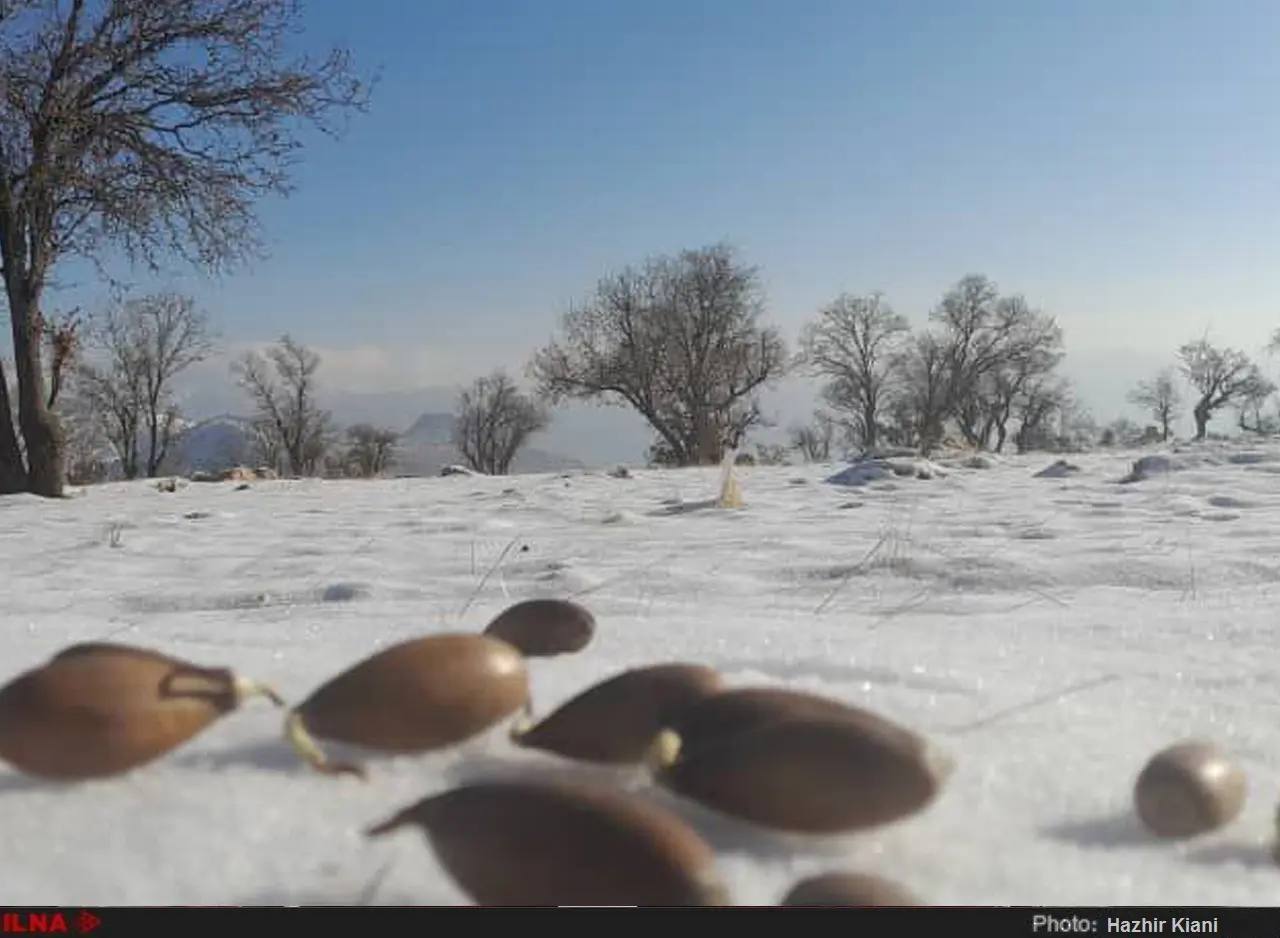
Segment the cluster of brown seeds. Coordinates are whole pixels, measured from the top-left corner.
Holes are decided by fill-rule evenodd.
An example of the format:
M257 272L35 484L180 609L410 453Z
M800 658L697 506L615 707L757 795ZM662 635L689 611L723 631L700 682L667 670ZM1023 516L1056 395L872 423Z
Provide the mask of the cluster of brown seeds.
M660 790L746 824L803 835L840 834L888 825L924 810L941 794L953 763L922 736L874 713L822 696L777 688L727 687L718 671L702 665L674 661L629 669L596 684L538 720L532 713L528 659L581 651L595 635L596 618L576 602L537 599L514 604L478 633L444 633L404 642L373 655L332 678L287 712L284 735L304 760L321 773L366 776L363 766L328 760L317 739L393 754L418 754L455 746L516 717L509 736L515 745L568 760L641 770ZM377 838L410 824L421 828L440 864L475 902L486 905L728 905L732 901L717 873L715 852L688 821L639 792L585 781L488 780L465 784L410 805L366 832ZM0 689L0 758L25 774L67 781L107 777L134 770L167 754L255 695L286 707L273 691L223 668L202 667L152 650L102 642L73 645ZM1188 741L1156 754L1135 782L1135 808L1143 824L1159 837L1192 837L1218 828L1238 817L1245 799L1245 776L1222 751L1207 743ZM794 884L779 906L901 906L922 904L909 889L865 872L830 872Z

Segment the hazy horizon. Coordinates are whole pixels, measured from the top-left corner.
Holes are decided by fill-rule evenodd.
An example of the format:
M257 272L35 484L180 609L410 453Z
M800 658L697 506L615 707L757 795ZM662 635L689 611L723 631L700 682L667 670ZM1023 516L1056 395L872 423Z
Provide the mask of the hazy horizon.
M355 118L342 141L312 140L289 200L262 203L271 256L217 283L186 274L133 278L136 290L177 289L196 295L231 348L268 342L287 332L324 354L323 384L333 392L382 394L454 387L501 365L519 373L532 350L552 337L561 313L607 272L650 256L727 240L761 270L769 298L768 318L791 338L837 293L880 291L918 327L946 288L969 272L981 273L1059 319L1069 354L1063 368L1100 421L1137 413L1123 398L1136 381L1173 362L1178 345L1201 336L1257 355L1280 320L1280 281L1269 265L1280 250L1277 98L1280 60L1272 50L1280 6L1237 0L1212 5L1188 0L1030 4L1004 0L873 2L726 0L598 4L577 0L349 4L317 0L306 6L307 30L317 42L346 42L363 72L380 75L369 114ZM107 294L91 267L60 266L50 309L100 306ZM240 400L219 362L182 382L188 400ZM801 394L780 392L789 421L810 411Z

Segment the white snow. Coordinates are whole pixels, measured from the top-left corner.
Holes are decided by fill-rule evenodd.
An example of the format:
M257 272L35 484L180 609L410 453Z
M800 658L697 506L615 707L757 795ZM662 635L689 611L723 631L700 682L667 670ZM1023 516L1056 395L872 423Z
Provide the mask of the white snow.
M670 659L713 663L735 684L782 683L868 706L933 736L959 763L944 795L922 815L878 831L809 844L701 819L739 903L773 904L798 876L836 867L878 871L938 904L1274 904L1279 872L1266 856L1280 787L1280 684L1275 663L1280 599L1280 448L1210 444L1142 463L1165 471L1120 485L1139 453L1073 455L1082 471L1064 479L1036 478L1045 456L1006 457L977 470L955 456L943 477L866 480L856 493L824 483L839 466L739 468L745 509L714 508L719 469L492 478L464 476L415 480L196 484L165 493L142 481L89 488L73 499L0 498L3 662L11 677L73 642L109 638L153 647L269 682L292 701L382 645L443 629L478 630L511 601L535 595L575 596L599 616L597 639L580 654L531 662L537 709L542 713L622 668ZM369 782L314 775L281 740L282 713L259 700L163 759L122 778L60 787L0 771L0 825L9 848L0 866L0 904L353 904L466 903L415 832L366 843L360 830L403 805L474 774L513 765L561 771L570 763L513 749L501 730L450 753L373 761ZM1243 815L1223 831L1180 845L1152 841L1132 820L1131 784L1146 758L1169 743L1196 735L1219 741L1238 757L1253 786Z

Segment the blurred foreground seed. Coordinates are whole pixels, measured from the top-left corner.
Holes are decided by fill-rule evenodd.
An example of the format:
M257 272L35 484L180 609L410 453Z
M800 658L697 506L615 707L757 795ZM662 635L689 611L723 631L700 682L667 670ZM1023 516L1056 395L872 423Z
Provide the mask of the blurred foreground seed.
M286 736L299 754L319 772L364 775L363 766L330 762L311 737L335 741L395 754L422 753L460 743L483 732L529 704L529 683L525 660L516 648L495 638L473 634L440 634L401 643L375 654L328 681L292 710L286 722Z
M1171 746L1155 754L1140 772L1134 787L1134 805L1139 818L1150 832L1161 838L1188 838L1211 832L1235 820L1243 808L1247 793L1247 779L1244 773L1221 748L1210 742L1199 740L1188 740Z
M482 781L450 790L412 805L366 832L374 838L411 824L422 828L440 864L478 905L584 905L697 906L729 904L716 870L714 850L677 816L622 792L586 784L563 782Z
M795 718L764 723L684 752L677 734L664 730L649 755L655 780L664 788L725 815L776 830L807 834L833 834L877 827L918 812L935 800L952 769L952 762L921 737L883 719L858 721L827 718Z
M518 649L527 657L547 657L577 652L587 646L594 635L596 622L591 612L582 606L567 600L545 599L530 599L510 606L491 621L485 629L483 634L505 641Z
M585 690L535 724L530 718L513 728L512 741L519 746L553 753L568 758L593 763L638 765L644 762L648 749L661 730L687 705L722 688L722 679L714 669L699 664L667 663L629 669Z
M846 720L882 731L892 729L881 716L831 698L811 693L774 687L741 687L725 689L692 702L676 712L665 728L671 730L679 738L681 751L687 756L701 747L741 732L786 719L828 718ZM899 730L908 742L916 737L905 730Z
M57 780L81 780L122 774L152 761L184 743L252 697L263 696L280 706L284 704L271 689L235 675L230 669L199 666L152 650L103 641L69 646L40 667L25 672L0 689L0 758L25 774Z
M894 882L871 874L848 872L832 872L804 879L796 883L781 901L779 906L838 907L914 907L922 904L918 898L908 890Z

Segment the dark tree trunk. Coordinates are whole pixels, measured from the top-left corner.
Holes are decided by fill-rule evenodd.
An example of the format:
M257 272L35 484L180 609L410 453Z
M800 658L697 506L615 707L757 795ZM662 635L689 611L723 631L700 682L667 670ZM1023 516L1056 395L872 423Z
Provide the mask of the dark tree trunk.
M27 457L27 488L31 493L46 497L62 497L66 478L60 421L47 404L40 343L41 331L38 327L38 299L26 283L14 278L6 283L19 397L19 421Z
M12 417L13 413L6 375L2 366L0 366L0 494L13 494L27 491L27 474Z
M863 417L863 444L866 452L873 452L879 442L876 421L878 407L874 402L864 408Z
M1200 441L1205 439L1207 432L1207 424L1211 414L1198 407L1193 411L1193 415L1196 427L1196 440Z

